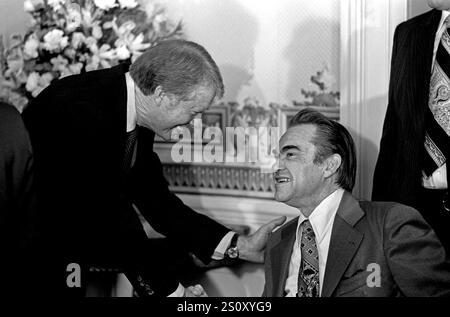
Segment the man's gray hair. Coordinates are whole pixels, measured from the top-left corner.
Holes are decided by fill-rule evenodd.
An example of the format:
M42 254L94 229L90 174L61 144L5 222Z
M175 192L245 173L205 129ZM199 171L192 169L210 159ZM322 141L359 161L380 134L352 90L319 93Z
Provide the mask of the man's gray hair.
M133 79L142 92L146 95L152 94L157 86L161 86L164 92L173 94L185 100L198 86L203 85L209 86L215 89L215 96L219 98L223 98L224 90L223 80L218 67L206 49L197 43L178 39L163 41L145 51L130 67L130 74Z

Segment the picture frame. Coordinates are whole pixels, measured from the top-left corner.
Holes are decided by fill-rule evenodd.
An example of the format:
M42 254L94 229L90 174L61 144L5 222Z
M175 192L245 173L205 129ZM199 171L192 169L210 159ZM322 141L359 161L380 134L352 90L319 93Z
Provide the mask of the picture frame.
M202 144L204 145L211 142L215 144L223 144L224 142L226 128L229 124L229 107L225 104L216 104L201 114L201 124L202 130L201 134L202 138ZM213 139L213 140L203 138L205 130L210 127L216 127L222 130L222 139L218 140ZM192 138L188 141L178 140L169 140L167 141L156 135L155 138L155 143L162 144L171 144L179 142L187 142L194 143L194 135L193 131L194 127L194 119L191 123L190 133Z
M304 105L295 105L297 106L285 107L279 108L278 118L278 122L280 129L280 133L283 134L287 129L289 125L290 120L301 110L308 108L313 109L323 114L327 117L334 120L339 121L340 117L340 112L339 107L328 107L324 106Z

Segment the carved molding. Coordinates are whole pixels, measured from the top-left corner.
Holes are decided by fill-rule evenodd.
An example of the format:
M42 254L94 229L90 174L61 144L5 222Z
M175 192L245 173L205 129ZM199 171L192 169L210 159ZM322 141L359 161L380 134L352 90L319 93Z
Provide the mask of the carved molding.
M163 171L166 178L172 191L179 193L206 194L238 196L265 198L269 199L273 198L274 186L272 174L262 173L259 167L245 166L235 166L223 164L198 164L174 163L163 163Z
M387 102L388 87L393 34L396 26L407 18L407 0L341 0L341 67L340 76L341 110L340 117L341 123L349 129L354 139L357 153L358 168L354 194L363 199L370 199L371 193L373 172L378 154L378 149Z

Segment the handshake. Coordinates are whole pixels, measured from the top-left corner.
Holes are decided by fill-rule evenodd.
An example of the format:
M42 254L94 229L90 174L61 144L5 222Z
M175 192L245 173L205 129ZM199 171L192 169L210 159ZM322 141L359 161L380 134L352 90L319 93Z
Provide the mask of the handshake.
M208 296L203 288L200 284L198 284L194 286L190 286L186 288L185 289L183 297L208 297Z

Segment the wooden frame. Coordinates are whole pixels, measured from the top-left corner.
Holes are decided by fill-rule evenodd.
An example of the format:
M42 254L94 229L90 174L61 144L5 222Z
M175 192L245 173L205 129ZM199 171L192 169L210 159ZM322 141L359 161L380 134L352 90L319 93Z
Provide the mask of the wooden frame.
M217 143L215 142L222 143L225 136L226 127L229 125L229 108L225 103L220 105L216 105L207 110L201 115L202 123L202 137L203 137L205 129L209 127L216 127L220 128L223 134L222 140L212 140L212 142ZM161 147L167 147L167 144L170 146L174 143L179 142L179 140L164 141L160 136L155 136L155 143L160 144L166 144ZM191 138L189 142L194 143L193 139L193 129L189 129L191 130ZM211 142L211 140L207 140L202 139L202 144L206 144ZM193 121L190 122L193 128Z
M315 110L323 114L329 118L334 120L339 121L340 117L339 113L340 113L339 107L333 107L315 106L298 105L291 107L284 107L279 109L278 118L278 122L280 129L280 134L284 133L287 129L290 121L293 116L303 109L310 108Z

